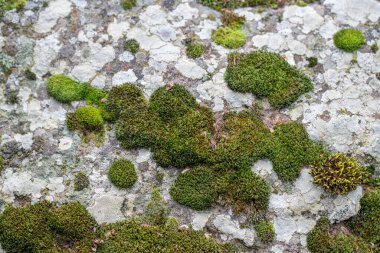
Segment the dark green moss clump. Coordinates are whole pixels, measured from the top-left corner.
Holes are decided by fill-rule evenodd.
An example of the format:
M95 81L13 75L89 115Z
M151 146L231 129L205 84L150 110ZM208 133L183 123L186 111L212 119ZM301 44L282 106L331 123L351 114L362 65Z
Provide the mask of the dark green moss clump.
M80 191L84 189L88 188L89 184L90 184L89 179L88 177L84 171L82 171L77 174L76 175L74 181L74 190L76 191Z
M310 63L308 63L308 67L310 68L314 67L318 65L318 59L315 57L309 57L308 59L307 57L307 61Z
M208 6L217 10L220 10L226 8L235 9L233 8L248 7L252 7L262 5L267 6L274 5L278 2L275 0L247 0L249 1L239 0L226 1L224 0L198 0L198 2L204 5Z
M126 189L132 187L137 180L138 179L136 171L134 165L129 161L124 159L120 159L113 162L109 170L108 175L110 181L117 187Z
M91 252L92 242L97 236L96 232L97 224L82 205L76 202L58 207L54 204L46 202L42 202L34 205L29 205L19 208L7 207L4 212L0 217L0 242L3 249L10 253L29 252L61 252L68 250L75 252Z
M311 253L326 253L330 252L343 253L369 253L373 252L367 243L363 241L363 239L359 237L356 237L350 234L346 234L340 231L332 233L330 231L331 227L330 223L328 219L322 216L317 222L316 226L308 233L307 238L307 246Z
M170 189L170 193L173 199L177 202L192 208L196 210L202 210L211 207L215 200L216 194L213 188L213 184L215 176L212 170L209 168L200 167L200 168L193 169L185 172L179 175Z
M257 233L257 235L260 240L261 241L265 243L269 243L273 241L275 237L275 232L273 224L268 221L264 220L262 221L261 221L255 225L255 229Z
M136 6L137 6L137 0L120 0L120 4L123 9L125 10L129 10Z
M31 80L35 81L37 79L36 74L29 69L26 69L24 73L26 78L29 80Z
M212 239L206 238L202 232L191 230L193 229L179 229L177 223L158 226L147 225L140 221L135 219L130 220L109 225L104 228L105 234L111 234L97 250L97 252L102 253L128 252L139 253L158 253L165 252L186 253L190 252L199 253L231 253L235 252L235 248L228 244L219 244Z
M191 42L186 45L186 55L190 58L198 58L202 56L205 50L205 46L203 44L195 42Z
M340 49L341 49L346 52L352 52L356 51L362 47L365 43L365 38L363 34L359 31L358 30L349 28L350 29L345 29L341 30L334 34L333 38L335 46Z
M312 90L313 86L309 78L303 74L294 67L290 65L279 55L275 53L264 51L255 51L247 54L233 53L228 56L228 66L225 75L225 79L229 87L236 91L244 93L249 92L259 97L268 97L270 104L276 108L282 108L291 104L297 100L300 95Z
M261 178L248 169L244 169L237 172L229 172L220 177L216 181L216 190L219 196L218 200L220 204L232 206L234 213L238 214L243 212L251 214L252 217L258 217L264 213L267 209L271 190L268 184Z
M380 189L372 192L367 192L360 201L361 207L360 211L357 216L351 219L350 226L354 233L362 238L366 241L372 244L377 248L380 249Z
M134 54L138 52L140 48L140 45L137 40L133 39L130 39L125 42L125 50L126 50Z

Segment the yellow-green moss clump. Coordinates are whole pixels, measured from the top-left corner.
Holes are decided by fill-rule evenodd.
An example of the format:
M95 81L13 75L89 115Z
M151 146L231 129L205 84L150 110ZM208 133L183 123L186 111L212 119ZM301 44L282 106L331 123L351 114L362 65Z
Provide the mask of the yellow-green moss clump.
M352 52L356 51L362 47L365 43L365 38L363 34L359 31L358 30L349 28L350 29L345 29L341 30L334 34L333 38L335 46L340 49L346 52Z
M29 252L62 252L65 250L71 250L74 252L91 252L92 242L97 236L96 231L98 225L82 205L76 202L58 207L54 204L46 202L42 202L34 205L29 205L19 208L7 207L0 217L0 242L3 249L10 253Z
M251 7L263 5L266 6L271 6L277 4L277 0L232 0L228 1L222 0L198 0L198 2L204 5L208 6L217 10L221 10L225 8L230 8Z
M355 234L374 246L374 248L380 249L380 189L371 192L367 192L360 201L361 208L357 216L354 216L349 223L352 230Z
M132 53L133 54L137 53L139 51L140 47L140 45L136 39L130 39L125 42L125 50L126 50Z
M79 108L73 113L68 113L67 118L67 123L68 129L72 131L75 130L79 130L84 133L94 131L102 131L104 127L104 121L100 110L95 107L91 106L87 106Z
M134 166L130 161L124 159L120 159L113 162L109 170L108 175L109 180L116 186L120 188L126 189L132 187L137 180L138 179L135 167Z
M0 0L0 18L6 12L13 9L20 9L24 7L26 3L26 0Z
M196 42L190 41L192 42L187 43L186 48L186 55L190 58L198 58L202 56L205 50L205 46L203 44Z
M293 103L303 94L312 90L313 86L309 78L288 63L278 54L265 51L255 51L247 54L231 53L228 58L228 66L225 75L225 79L228 85L232 90L245 93L249 92L259 97L268 97L270 104L276 108L283 108Z
M313 183L321 186L326 192L330 192L334 194L346 194L350 191L355 190L358 185L363 184L369 181L370 175L366 169L356 161L356 159L348 157L341 153L337 153L329 157L318 163L314 164L310 174L313 176Z
M369 246L362 238L347 234L341 231L335 231L332 234L330 223L328 219L322 216L317 222L316 226L308 233L307 238L307 246L311 253L326 253L330 252L341 253L371 253L373 252Z

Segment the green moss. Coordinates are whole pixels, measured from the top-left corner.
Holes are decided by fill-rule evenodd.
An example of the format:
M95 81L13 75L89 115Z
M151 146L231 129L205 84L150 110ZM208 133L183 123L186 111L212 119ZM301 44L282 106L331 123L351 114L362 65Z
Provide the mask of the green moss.
M240 27L244 24L245 20L245 17L236 15L232 10L227 9L223 9L222 12L222 22L224 26L233 27Z
M128 252L133 253L158 253L162 252L173 253L189 253L187 252L202 253L206 252L209 253L230 253L235 252L235 248L228 244L219 244L213 240L205 237L203 233L201 232L190 229L180 229L177 225L157 226L152 226L142 223L135 219L130 220L109 225L104 228L104 234L112 234L107 239L106 237L104 244L100 245L97 252L102 253Z
M352 52L356 51L362 47L365 43L365 38L361 32L357 30L353 29L343 29L334 34L333 38L335 46L340 49L341 49L346 52Z
M125 10L129 10L136 6L137 6L137 0L120 0L120 4L123 9Z
M220 138L213 154L214 162L221 167L237 170L243 168L249 168L254 162L267 156L267 139L269 136L269 129L265 126L261 120L248 111L244 111L239 113L233 112L225 114L223 118L224 122L220 134Z
M356 161L356 159L348 157L341 153L337 153L329 157L318 163L315 163L311 171L311 175L313 176L313 183L322 186L326 192L330 192L334 194L347 194L348 192L356 189L357 185L363 184L369 181L370 175L366 169Z
M307 3L303 1L297 1L296 4L297 6L304 7L308 6L308 3Z
M88 187L90 183L88 178L85 172L83 171L82 171L75 175L74 184L74 190L76 191L80 191L84 189L88 188Z
M228 85L232 90L245 93L248 92L252 93L259 97L268 97L271 105L276 108L282 108L287 106L296 101L300 95L312 90L313 87L310 79L300 72L294 67L290 65L279 55L275 53L263 51L255 51L247 54L233 53L228 56L228 66L225 75L225 79Z
M375 41L371 46L371 50L375 55L379 49L379 47Z
M0 18L6 12L13 9L20 9L24 7L26 3L26 0L0 0Z
M316 226L308 233L307 238L307 246L311 253L328 253L332 252L337 253L371 253L372 251L368 245L361 238L348 234L344 234L340 231L333 233L335 234L330 233L330 223L328 219L322 216L317 222Z
M155 189L152 193L151 197L151 201L145 206L144 219L144 221L148 222L148 224L153 225L162 225L166 224L168 220L169 210L166 203L160 194L159 190Z
M69 241L80 240L84 238L91 238L95 228L97 227L96 221L94 219L87 211L85 207L78 202L72 202L74 203L67 204L60 207L54 207L51 215L48 222L49 226L57 233L62 236L65 240Z
M103 130L104 126L104 121L101 114L100 110L92 106L87 106L79 108L73 113L69 114L68 113L67 121L67 125L70 131L71 130L94 131L99 131Z
M92 105L96 105L101 107L103 104L102 100L107 96L107 92L106 92L103 90L87 85L86 84L83 97L87 104Z
M214 31L213 33L211 37L211 38L216 44L221 45L227 48L234 49L238 48L244 45L245 44L246 36L240 27L221 27Z
M278 2L275 0L232 0L228 1L222 0L198 0L198 2L204 5L208 6L217 10L220 10L226 8L232 8L247 7L251 7L263 5L270 6L275 4Z
M282 124L275 127L275 130L271 138L271 142L268 149L270 150L269 158L272 162L275 171L281 180L286 181L293 181L299 176L301 168L305 166L321 160L325 154L325 152L322 146L310 140L308 134L301 124L293 122L290 123Z
M264 220L262 221L261 221L255 225L255 229L257 233L259 240L265 243L269 243L273 241L275 237L275 232L273 224L268 221Z
M0 242L2 247L5 251L10 253L29 252L46 251L52 248L55 242L55 239L47 224L47 220L49 217L49 206L46 202L34 205L30 205L21 208L7 207L0 217Z
M140 45L137 40L133 39L130 39L126 41L124 46L125 50L126 50L134 54L138 52L140 48Z
M126 189L132 187L137 180L138 179L136 171L134 165L129 161L124 159L120 159L113 162L109 170L108 175L109 180L117 187Z
M216 181L216 191L219 195L218 200L220 204L232 206L234 213L238 214L243 212L249 214L254 218L258 217L267 211L269 201L270 191L270 186L261 178L255 174L249 169L243 169L236 172L228 172L221 176Z
M308 63L308 67L310 68L314 67L318 65L318 59L315 57L309 57L308 59L307 57L307 61L310 63Z
M4 165L4 160L2 156L0 156L0 173L4 170L5 166Z
M186 49L186 55L190 58L198 58L202 56L205 50L205 46L202 44L194 42L191 42L187 44Z
M36 74L29 69L26 69L24 73L26 78L29 80L31 80L35 81L37 79Z
M74 101L78 101L84 99L84 94L85 96L86 89L85 85L75 81L70 78L66 76L61 74L53 75L48 79L47 88L48 94L58 101L64 103L68 103Z
M357 216L354 217L350 222L351 229L359 236L371 244L375 245L375 247L380 249L380 189L372 192L367 192L360 201L361 208Z
M215 191L213 188L213 184L215 176L213 172L210 168L206 167L201 167L189 170L179 175L170 189L170 194L175 201L196 210L201 210L209 208L214 203L216 195Z

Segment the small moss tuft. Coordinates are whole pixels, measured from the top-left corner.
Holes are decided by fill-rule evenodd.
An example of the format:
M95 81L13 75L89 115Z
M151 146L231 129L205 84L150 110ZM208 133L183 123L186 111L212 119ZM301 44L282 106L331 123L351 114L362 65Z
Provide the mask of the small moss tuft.
M35 81L37 79L36 74L29 69L26 69L24 73L26 78L29 80L31 80Z
M257 235L260 241L261 241L264 243L269 243L273 241L275 237L275 232L273 224L268 221L264 220L261 221L255 225L255 229L257 233Z
M375 41L371 46L371 50L375 55L379 49L379 47L377 43Z
M4 170L5 166L4 168L4 160L2 156L0 156L0 173Z
M4 15L4 13L10 10L15 9L19 10L20 9L24 7L26 3L26 0L1 0L0 3L0 17Z
M137 53L139 51L140 47L140 45L138 41L134 39L130 39L125 42L125 47L124 45L125 50L126 50L132 53L133 54Z
M245 44L246 36L240 27L221 27L214 31L213 33L211 37L211 38L216 44L221 45L227 48L231 49L235 49L240 47L244 45Z
M309 78L303 74L294 67L289 64L279 55L275 53L264 51L255 51L247 54L233 53L228 56L228 66L225 75L225 79L228 85L232 90L240 92L249 92L254 94L259 97L268 97L271 105L276 108L282 108L287 106L296 101L300 95L301 95L312 90L313 86Z
M341 153L337 153L327 158L321 162L314 164L310 174L313 176L313 183L322 186L326 192L330 192L334 194L346 194L350 191L355 190L358 185L366 183L370 179L370 175L366 169L356 161L356 159L348 157Z
M365 38L361 32L355 29L345 29L341 30L334 34L333 38L335 46L340 49L346 52L352 52L356 51L362 47L365 43Z
M315 57L309 57L308 59L307 57L307 61L310 63L308 63L308 67L310 68L314 67L318 65L318 59Z
M277 0L236 0L232 1L220 0L198 0L198 2L206 6L208 6L217 10L221 10L227 8L227 9L231 9L243 7L253 7L262 5L267 6L271 6L277 4Z
M179 175L170 189L170 194L175 201L179 203L192 208L196 210L203 210L209 208L214 203L216 195L215 191L213 188L213 184L215 176L210 168L204 167L200 167L198 168L189 170Z
M123 9L125 10L129 10L136 6L137 6L137 0L120 0L120 4Z
M137 175L134 165L129 161L124 159L120 159L113 162L109 170L108 175L109 180L117 187L125 189L130 188L134 185L138 178Z
M190 58L198 58L202 56L205 50L205 46L202 44L194 42L191 42L187 44L186 49L186 55Z
M78 101L83 99L86 89L85 85L75 81L70 78L66 76L61 74L53 75L48 79L47 88L48 94L58 101L64 103L68 103L74 101Z
M69 130L94 131L102 131L104 127L104 121L101 114L100 110L92 106L86 106L84 107L78 108L74 113L68 114L67 123Z
M165 202L158 189L156 189L152 192L151 197L151 201L145 206L144 219L146 221L151 225L165 225L168 220L168 216L170 212L167 206L167 203Z
M75 175L74 184L74 190L77 191L82 191L84 189L88 188L89 184L90 184L89 179L85 172L83 171L82 171Z
M228 9L224 9L223 11L222 9L222 22L224 26L235 27L240 27L244 24L245 20L245 17L236 15L233 11Z

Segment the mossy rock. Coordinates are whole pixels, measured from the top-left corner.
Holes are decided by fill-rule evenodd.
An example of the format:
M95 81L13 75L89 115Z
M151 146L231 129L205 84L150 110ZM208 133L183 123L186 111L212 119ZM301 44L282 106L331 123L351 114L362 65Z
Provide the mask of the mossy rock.
M325 191L335 194L346 194L351 191L356 189L357 186L368 182L370 178L370 175L365 167L364 167L358 162L354 158L348 157L340 152L329 157L318 163L315 163L311 171L311 175L313 176L313 183L322 186Z
M221 27L214 31L211 37L212 40L217 44L225 47L231 49L236 49L244 45L245 44L246 36L240 27L232 27L226 26L228 27Z
M48 80L47 87L48 94L58 101L63 103L67 103L75 101L83 100L85 96L86 89L86 85L79 82L75 81L68 77L62 74L52 75Z
M273 224L268 221L264 220L262 220L255 225L255 229L257 233L257 235L260 241L264 243L268 243L272 242L275 238L275 232Z
M119 188L128 189L126 188L131 188L137 180L138 179L135 167L134 166L130 161L124 159L120 159L113 162L110 168L108 173L108 177L112 184Z
M216 197L216 193L214 189L213 190L213 185L215 178L214 172L210 168L204 167L200 167L184 172L179 175L170 189L170 194L175 201L196 210L203 210L209 208L214 202Z
M220 204L232 206L234 214L247 213L255 219L263 215L266 211L268 207L270 194L271 190L269 185L260 177L255 174L249 169L243 169L237 172L231 171L217 178L215 185L216 191L219 195L218 200Z
M243 7L251 7L263 5L264 6L271 6L277 4L277 0L231 0L227 1L223 0L198 0L198 2L204 5L208 6L217 10L227 9L231 9Z
M283 108L293 103L303 94L312 90L313 86L309 78L288 63L278 54L265 51L255 51L247 54L231 53L228 57L228 66L225 75L225 79L228 85L232 90L245 93L249 92L259 97L268 97L270 104L275 108Z
M104 234L110 234L114 235L105 239L103 244L98 247L97 252L102 253L128 252L139 253L159 253L163 252L174 253L186 253L190 252L199 253L233 253L237 249L229 244L220 244L210 238L206 238L202 232L189 229L179 229L178 225L154 226L144 224L136 219L131 219L129 220L109 225L104 228Z
M346 52L352 52L356 51L362 47L365 43L365 38L363 34L359 31L358 30L349 28L350 29L345 29L341 30L334 34L333 38L335 46L340 49Z

